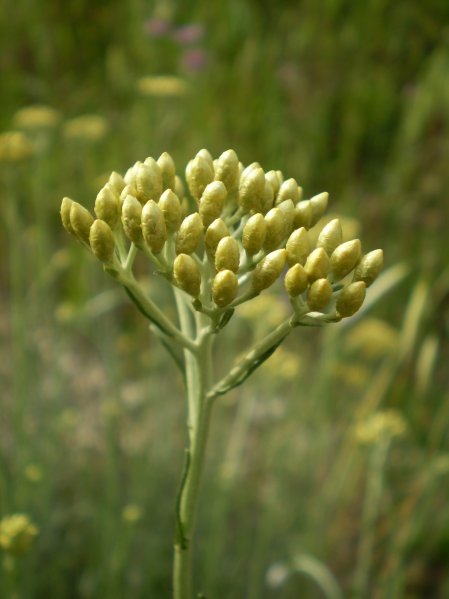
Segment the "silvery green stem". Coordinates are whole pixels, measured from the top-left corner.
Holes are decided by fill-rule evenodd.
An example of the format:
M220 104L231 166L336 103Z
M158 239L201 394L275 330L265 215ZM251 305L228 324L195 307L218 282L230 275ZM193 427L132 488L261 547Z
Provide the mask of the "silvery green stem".
M174 599L191 599L191 578L192 546L194 537L195 523L201 476L206 452L211 408L213 404L206 398L210 385L211 367L211 353L212 337L203 320L204 316L199 314L196 320L196 339L197 351L193 353L185 351L186 384L188 404L188 411L189 445L186 451L186 459L177 502L177 529L174 550L173 585L174 589ZM184 334L193 332L192 321L187 311L186 300L180 293L176 293L176 298L181 327Z

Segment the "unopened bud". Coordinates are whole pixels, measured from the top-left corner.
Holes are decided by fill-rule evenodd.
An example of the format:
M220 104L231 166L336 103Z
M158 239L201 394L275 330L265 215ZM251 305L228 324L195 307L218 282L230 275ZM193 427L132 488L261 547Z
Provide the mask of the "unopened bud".
M251 163L251 164L244 168L242 164L243 163L239 163L239 169L241 169L240 178L240 185L242 181L242 180L247 177L252 170L256 169L261 168L261 167L260 163L256 162Z
M224 307L230 304L234 300L237 295L238 289L238 280L236 274L230 270L222 270L215 276L212 287L212 293L214 302L220 307Z
M239 189L239 203L245 212L261 210L265 188L265 177L263 169L259 167L255 167L250 170L246 176L242 177Z
M178 230L182 219L182 211L181 204L177 195L170 189L166 189L162 194L158 203L158 205L163 214L168 233L172 233Z
M132 167L128 168L124 176L124 180L126 185L135 185L135 178L137 170L138 165L142 163L136 162Z
M250 217L243 228L242 239L242 244L248 255L255 255L262 249L266 234L266 230L267 226L263 214L257 213Z
M264 248L268 251L275 249L282 241L285 236L285 222L283 214L279 207L274 207L264 216L267 227L266 235L264 243Z
M176 194L181 202L184 198L185 194L185 191L184 184L181 178L177 175L176 174L175 179L174 190Z
M330 261L328 256L323 248L316 248L308 256L304 267L307 273L310 282L312 282L318 279L321 279L326 277L329 271L330 265Z
M295 207L294 228L305 227L306 229L310 229L312 222L313 216L313 212L312 207L310 201L300 201Z
M252 279L252 286L254 291L258 293L272 285L280 276L285 266L286 260L286 249L279 249L268 254L255 268Z
M328 203L329 194L327 192L323 192L313 197L309 200L312 210L312 219L311 226L315 225L323 215L327 207Z
M209 151L208 150L204 148L197 152L196 156L199 156L206 160L209 164L212 170L213 168L213 159Z
M88 244L89 244L89 238L90 228L94 220L89 211L80 204L76 202L72 202L70 209L70 225L76 236L81 240Z
M137 198L143 205L150 200L157 202L159 199L162 192L162 180L161 171L154 158L148 157L144 163L138 163L135 176L135 184L137 192Z
M213 181L214 175L213 168L207 160L200 155L198 155L186 165L186 178L189 189L192 196L194 198L198 201L203 193L206 186Z
M114 229L118 222L120 217L120 197L109 182L99 192L96 198L94 209L97 218L107 222L110 227Z
M293 225L295 213L295 207L293 201L290 199L284 201L277 206L281 211L283 216L285 225L284 236L290 235L293 229Z
M108 182L118 195L120 195L123 189L125 188L126 184L125 180L123 178L120 174L115 171L113 171L110 176Z
M167 232L163 214L159 207L154 200L149 200L144 206L142 212L142 230L144 239L150 250L156 254L161 252L167 239Z
M361 252L361 245L360 240L356 239L341 244L333 251L330 261L331 263L331 273L334 280L338 281L350 273L355 267L360 260Z
M90 228L89 239L90 246L94 255L103 263L109 263L114 255L115 243L112 231L108 223L100 219L96 219Z
M173 266L173 272L175 280L178 286L193 297L197 297L199 295L201 286L201 272L195 260L187 254L181 253L175 258Z
M339 219L334 219L324 226L319 235L317 242L316 247L322 247L326 252L330 256L339 244L341 244L343 235L341 225Z
M217 271L226 270L230 270L237 273L239 267L240 251L238 242L232 236L226 236L219 241L215 255L215 266Z
M328 280L324 278L321 278L314 281L309 288L307 295L307 303L311 310L316 311L322 310L330 301L332 297L332 287Z
M284 280L284 284L287 292L290 297L296 297L305 291L307 287L308 283L308 276L306 272L301 264L297 263L292 266L287 272Z
M215 170L215 179L223 182L228 192L230 192L237 189L240 174L239 171L239 161L237 155L234 150L230 149L222 153L218 159L214 164Z
M336 309L339 315L345 317L351 316L359 310L363 303L365 298L366 290L365 282L361 281L354 282L343 288L343 289L338 296L336 302Z
M197 211L184 219L181 224L177 235L176 244L176 254L191 254L197 249L203 230L203 224L200 216Z
M142 219L142 206L138 200L133 195L127 195L123 202L121 219L124 231L128 239L140 247L143 242L143 237L141 225Z
M219 218L224 206L225 200L227 196L227 191L225 185L220 181L213 181L207 185L199 201L199 213L202 219L204 226L208 227L215 219Z
M356 268L354 274L354 281L363 281L368 288L378 276L383 266L383 252L381 249L377 249L370 252L363 256Z
M75 236L75 231L74 231L70 222L70 212L73 202L74 201L67 197L64 197L62 201L60 211L62 223L67 232Z
M286 244L287 258L287 263L291 266L297 263L304 265L305 262L311 250L311 246L307 230L303 227L302 227L292 232Z
M280 188L281 182L276 172L277 171L272 170L268 171L265 175L266 180L270 183L273 190L274 196L276 196L277 195Z
M214 259L216 250L219 242L223 238L230 234L228 229L224 222L220 217L210 224L206 231L205 236L205 245L206 251L210 259Z
M301 199L302 191L298 184L294 178L291 178L286 180L281 184L278 192L276 198L275 204L278 205L286 200L292 200L293 204L295 204Z
M273 208L275 193L273 189L272 184L265 178L265 183L263 195L261 205L261 213L265 214Z
M125 199L128 195L131 195L137 198L137 191L136 187L134 183L130 183L132 184L128 184L125 186L120 194L120 203L122 204Z
M157 164L160 169L162 181L162 189L164 190L169 189L174 190L175 186L175 181L176 169L175 164L172 158L168 152L164 152L158 157Z

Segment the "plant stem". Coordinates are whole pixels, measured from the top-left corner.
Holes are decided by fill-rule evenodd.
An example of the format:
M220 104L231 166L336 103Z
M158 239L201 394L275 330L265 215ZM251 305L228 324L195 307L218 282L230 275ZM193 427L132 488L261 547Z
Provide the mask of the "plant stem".
M174 599L191 599L191 574L192 548L195 526L195 519L199 494L200 483L206 451L212 402L207 399L210 384L211 356L212 337L210 333L204 333L205 329L202 325L204 316L199 314L197 320L197 331L196 335L197 353L185 351L188 406L189 446L186 453L187 457L178 499L177 512L177 534L175 539L173 577ZM181 327L185 335L188 329L192 330L192 321L187 319L185 299L179 295L176 297Z

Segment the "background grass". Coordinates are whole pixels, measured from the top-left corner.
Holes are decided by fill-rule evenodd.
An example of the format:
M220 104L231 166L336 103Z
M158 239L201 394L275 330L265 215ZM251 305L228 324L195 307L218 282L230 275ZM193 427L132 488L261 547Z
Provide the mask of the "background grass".
M10 599L129 598L169 597L175 495L182 462L185 417L181 382L140 316L88 255L61 229L58 211L63 194L91 207L103 177L113 169L122 172L136 160L168 150L181 168L202 146L216 155L232 146L245 164L257 159L266 170L274 168L298 179L308 196L325 189L331 193L330 212L342 213L346 230L362 237L365 249L385 248L386 268L399 264L372 294L378 296L362 318L322 330L299 330L242 390L235 391L217 404L200 511L196 574L208 599L321 597L304 555L326 564L347 597L400 598L449 597L448 425L449 395L447 390L449 255L447 191L449 187L449 4L444 1L351 2L347 0L169 2L68 0L64 3L17 0L3 15L0 61L2 76L0 130L20 130L19 109L42 103L62 115L55 127L21 128L34 147L30 156L14 161L0 147L0 354L0 516L24 511L41 529L29 554L2 568L0 596ZM227 361L287 310L281 295L249 312L242 309L230 325L216 360ZM141 94L138 81L167 74L188 85L187 93ZM70 136L71 118L93 113L104 119L104 133ZM197 23L204 34L190 44L179 41L179 27ZM387 410L394 410L380 427L373 418ZM368 442L360 443L361 426L373 431ZM165 289L154 285L154 295L166 303ZM394 423L399 418L406 432L394 436Z

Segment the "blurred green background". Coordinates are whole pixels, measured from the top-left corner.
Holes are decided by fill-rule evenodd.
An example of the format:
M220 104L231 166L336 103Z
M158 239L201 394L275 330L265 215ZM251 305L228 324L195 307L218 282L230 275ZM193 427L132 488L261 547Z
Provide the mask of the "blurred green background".
M344 598L449 598L449 391L447 386L449 273L448 199L449 179L449 3L445 0L371 0L176 2L77 0L37 2L18 0L3 10L0 62L2 86L0 120L0 382L0 518L25 513L40 530L25 554L18 557L1 548L0 597L7 599L138 598L169 597L175 497L183 459L185 413L181 381L141 317L93 259L60 227L59 206L64 194L92 208L97 191L112 169L123 172L136 161L168 150L180 169L203 146L216 156L232 146L244 164L254 161L298 179L308 197L325 189L331 194L330 213L341 213L348 236L361 236L365 250L385 248L386 274L371 290L364 316L321 330L300 329L248 382L216 405L200 510L195 572L207 599L277 599L337 597L336 580ZM236 313L216 359L230 361L249 341L280 320L287 308L281 293ZM166 289L155 285L155 296L166 304Z

